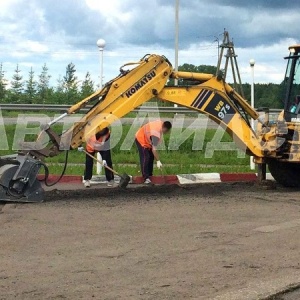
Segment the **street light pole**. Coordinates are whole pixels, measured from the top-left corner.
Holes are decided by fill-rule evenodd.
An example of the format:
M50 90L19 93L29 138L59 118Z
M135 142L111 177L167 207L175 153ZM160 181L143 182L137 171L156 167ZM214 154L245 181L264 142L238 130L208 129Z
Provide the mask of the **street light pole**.
M106 43L104 39L100 39L97 41L97 45L99 49L100 55L100 79L99 86L100 90L102 90L103 84L103 53ZM97 175L100 175L102 171L102 166L98 161L97 163ZM99 152L97 154L97 159L101 161L102 161L102 158Z
M178 72L178 57L179 39L179 0L176 0L175 13L175 71ZM174 82L175 86L179 85L178 84L178 79L175 79Z
M101 91L103 84L103 53L106 43L104 39L100 39L97 41L97 45L99 49L100 55L100 83L99 85Z
M178 61L179 43L179 0L174 0L176 1L175 8L175 72L178 72ZM175 86L178 86L178 80L179 79L175 78L174 83ZM176 104L174 104L174 107L178 107L178 105Z
M252 59L248 62L250 63L251 71L251 107L254 108L255 106L254 89L254 71L255 61L256 60ZM250 169L253 170L255 169L255 163L253 161L253 156L251 156L250 159ZM251 125L253 131L254 129L254 120L255 119L251 118Z

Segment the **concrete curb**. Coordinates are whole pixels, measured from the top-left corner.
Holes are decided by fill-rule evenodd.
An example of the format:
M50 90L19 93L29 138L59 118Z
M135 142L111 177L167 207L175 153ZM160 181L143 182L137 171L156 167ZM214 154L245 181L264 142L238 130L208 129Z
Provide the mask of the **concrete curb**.
M176 175L154 176L152 178L152 182L155 184L189 184L210 183L233 182L252 182L257 180L257 174L253 173L197 173L193 174L182 174ZM82 176L70 175L64 175L60 181L60 183L82 183ZM104 175L92 177L91 183L96 184L107 183ZM144 179L140 176L131 176L130 175L131 179L130 183L135 184L142 184ZM49 175L48 179L50 183L58 180L59 176L57 175ZM273 180L272 174L267 174L267 180ZM38 176L39 179L42 180L44 176ZM118 178L116 176L116 182L118 182Z
M186 184L205 183L214 183L221 182L220 175L219 173L197 173L195 174L183 174L177 175L179 185L180 184Z

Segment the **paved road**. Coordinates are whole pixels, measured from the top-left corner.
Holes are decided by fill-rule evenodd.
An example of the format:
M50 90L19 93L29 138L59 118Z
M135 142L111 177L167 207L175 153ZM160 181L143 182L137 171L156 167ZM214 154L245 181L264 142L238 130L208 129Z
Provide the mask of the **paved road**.
M300 191L282 189L266 190L251 184L216 184L185 187L131 188L125 191L93 189L81 191L53 191L47 195L49 201L39 204L15 205L11 204L3 206L0 216L0 299L73 299L181 299L229 300L264 299L268 296L300 282L299 230L300 226Z

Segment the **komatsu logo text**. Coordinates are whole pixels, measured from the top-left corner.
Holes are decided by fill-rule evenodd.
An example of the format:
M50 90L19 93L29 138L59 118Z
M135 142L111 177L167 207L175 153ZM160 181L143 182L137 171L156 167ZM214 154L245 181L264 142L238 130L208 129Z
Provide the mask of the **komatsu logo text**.
M146 84L152 79L156 76L156 72L154 71L152 71L150 72L144 76L144 78L133 86L125 93L127 97L128 98L129 98L134 94Z

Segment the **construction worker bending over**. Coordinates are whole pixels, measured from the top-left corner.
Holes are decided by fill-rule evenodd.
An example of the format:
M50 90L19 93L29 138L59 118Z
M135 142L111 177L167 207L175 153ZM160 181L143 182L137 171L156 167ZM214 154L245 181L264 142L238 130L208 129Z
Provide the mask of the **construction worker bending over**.
M135 137L137 138L135 140L139 153L141 169L145 184L151 184L151 178L150 178L153 174L153 164L155 158L157 166L160 170L162 168L162 164L159 158L157 150L157 146L161 141L162 135L170 131L172 124L168 121L164 121L159 120L150 122L141 127L137 132Z
M104 166L106 165L112 168L112 163L110 147L110 130L106 127L100 131L94 136L91 137L87 142L86 146L86 150L90 155L94 156L98 151L102 157L102 161ZM85 166L84 179L84 183L85 187L90 187L90 181L92 177L93 169L93 163L94 161L92 157L86 155ZM105 174L107 182L108 182L107 186L114 186L114 174L109 170L105 168Z

